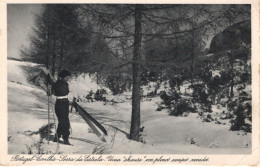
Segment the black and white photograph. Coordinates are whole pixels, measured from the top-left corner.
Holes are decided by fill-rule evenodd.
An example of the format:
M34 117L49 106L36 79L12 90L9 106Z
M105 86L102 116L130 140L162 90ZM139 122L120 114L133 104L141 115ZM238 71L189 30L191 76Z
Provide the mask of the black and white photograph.
M160 161L168 161L163 156L174 155L253 155L253 127L254 119L252 99L252 63L252 7L251 3L229 4L212 4L137 3L23 3L6 3L7 39L7 119L7 155L61 155L65 154L102 155L162 155ZM108 156L106 160L117 161L116 157Z

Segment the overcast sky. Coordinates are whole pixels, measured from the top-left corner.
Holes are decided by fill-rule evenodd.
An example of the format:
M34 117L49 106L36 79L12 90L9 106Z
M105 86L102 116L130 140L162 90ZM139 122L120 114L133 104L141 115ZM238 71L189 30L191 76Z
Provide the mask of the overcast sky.
M8 36L8 47L7 54L8 52L8 57L20 58L19 51L22 46L28 46L29 44L29 34L32 28L33 24L33 22L34 14L39 12L41 9L41 5L37 4L8 4L7 9L7 16Z

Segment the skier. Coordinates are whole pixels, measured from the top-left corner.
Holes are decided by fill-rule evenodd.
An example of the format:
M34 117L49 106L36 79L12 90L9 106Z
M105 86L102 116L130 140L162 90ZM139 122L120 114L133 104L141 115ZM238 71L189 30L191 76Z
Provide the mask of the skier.
M56 97L55 110L56 115L58 119L58 126L53 142L60 142L59 138L62 136L63 140L63 143L67 145L70 145L70 143L68 139L70 134L69 128L70 130L69 113L69 104L71 104L72 103L68 100L69 88L68 81L71 74L70 72L66 70L62 70L59 75L59 79L54 83L53 88L53 92Z

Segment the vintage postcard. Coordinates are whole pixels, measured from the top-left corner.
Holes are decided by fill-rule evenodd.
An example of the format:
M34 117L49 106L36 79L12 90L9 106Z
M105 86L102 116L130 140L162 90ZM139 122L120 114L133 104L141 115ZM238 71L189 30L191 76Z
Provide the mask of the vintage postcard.
M0 2L1 13L0 18L0 74L1 106L0 165L6 166L23 165L175 165L233 165L256 166L260 165L259 66L259 4L258 0L204 1L200 0L170 1L72 1L54 1L6 0Z

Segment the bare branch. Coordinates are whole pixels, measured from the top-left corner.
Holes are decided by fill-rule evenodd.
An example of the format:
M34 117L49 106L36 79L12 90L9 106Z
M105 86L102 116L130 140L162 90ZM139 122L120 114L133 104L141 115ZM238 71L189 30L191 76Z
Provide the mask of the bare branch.
M186 33L193 31L198 30L208 25L209 25L217 20L225 14L230 8L229 6L229 8L215 18L210 21L199 26L191 29L180 31L178 31L170 33L163 33L147 34L142 34L145 36L169 36L177 34Z

